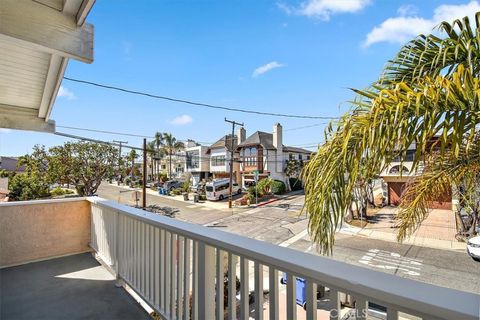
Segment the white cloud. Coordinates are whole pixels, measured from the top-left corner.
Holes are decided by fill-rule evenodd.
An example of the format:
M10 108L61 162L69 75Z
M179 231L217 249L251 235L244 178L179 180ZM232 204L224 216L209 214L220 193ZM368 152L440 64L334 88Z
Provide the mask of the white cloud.
M279 8L288 14L296 14L314 18L318 18L325 21L328 21L332 15L344 13L354 13L360 11L369 4L372 0L309 0L304 2L298 7L292 7L281 2L276 4Z
M252 76L254 78L259 76L263 74L276 68L283 67L284 65L275 61L268 63L257 68L253 71Z
M474 14L480 10L480 3L477 1L473 1L462 5L441 5L434 9L433 16L429 19L416 16L416 11L412 11L412 8L400 7L398 12L401 16L389 18L376 27L368 33L363 43L364 48L376 43L381 42L398 43L402 44L420 34L431 33L435 26L444 21L452 22L456 19L469 15L470 21L474 21Z
M65 99L70 100L75 100L76 98L75 94L72 91L65 87L61 86L60 86L57 97L67 98Z
M409 4L408 4L400 6L397 10L397 13L401 16L414 16L418 14L418 9L415 5Z
M193 118L190 116L185 114L176 117L169 122L174 125L180 125L178 126L185 125L189 124L193 122Z

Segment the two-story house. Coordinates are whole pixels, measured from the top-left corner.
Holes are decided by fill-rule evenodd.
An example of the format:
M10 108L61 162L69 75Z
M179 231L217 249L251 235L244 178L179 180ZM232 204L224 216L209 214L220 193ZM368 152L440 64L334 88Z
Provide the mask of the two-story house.
M201 145L192 140L188 140L185 146L184 155L185 153L185 172L191 173L191 179L194 186L203 180L209 179L210 175L210 158L207 152L209 147Z
M417 176L422 174L423 170L423 164L420 163L417 170L412 170L414 157L416 150L416 144L412 143L406 152L403 157L403 161L398 157L393 161L380 173L380 177L384 180L387 185L387 204L393 206L397 206L400 204L402 196L408 182L412 180ZM436 199L429 204L431 209L437 208L440 209L452 209L452 192L437 195ZM434 143L438 140L438 137L434 137L426 148L431 148Z
M283 144L283 130L281 125L278 123L273 126L273 133L257 131L237 145L237 150L239 153L241 162L240 169L242 180L242 186L247 187L254 183L255 171L258 171L259 180L268 177L273 179L282 181L288 186L287 176L285 174L286 160L295 159L309 160L312 152L308 150L300 148L285 146Z
M233 175L234 182L237 182L241 180L240 169L238 158L237 146L241 141L245 140L245 129L240 128L237 135L232 136L230 133L222 137L208 148L207 153L210 157L210 171L212 174L214 179L229 178L230 176L231 150L234 150Z

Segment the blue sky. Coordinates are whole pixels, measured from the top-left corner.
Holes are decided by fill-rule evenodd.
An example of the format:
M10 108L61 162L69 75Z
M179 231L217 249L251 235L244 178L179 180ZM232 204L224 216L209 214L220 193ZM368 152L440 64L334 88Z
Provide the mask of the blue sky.
M476 1L431 1L414 2L377 0L237 1L97 1L87 21L95 25L95 59L92 65L70 60L66 76L179 98L267 112L290 113L320 116L337 116L348 110L348 100L353 98L350 87L363 88L375 80L388 59L393 57L403 43L418 33L427 32L441 20L451 20L480 10L480 3ZM134 96L78 84L64 80L51 117L60 126L69 126L152 135L155 131L170 132L180 139L192 139L203 142L213 142L231 130L224 117L245 123L247 136L257 130L271 132L274 123L279 122L287 129L317 124L325 121L261 116L215 110ZM29 152L35 143L50 146L63 143L63 138L49 134L4 130L0 130L0 155L20 155ZM304 129L284 131L284 144L302 146L321 142L323 135L323 125ZM130 144L140 146L142 139L56 128L60 131L109 141L116 139L127 140Z

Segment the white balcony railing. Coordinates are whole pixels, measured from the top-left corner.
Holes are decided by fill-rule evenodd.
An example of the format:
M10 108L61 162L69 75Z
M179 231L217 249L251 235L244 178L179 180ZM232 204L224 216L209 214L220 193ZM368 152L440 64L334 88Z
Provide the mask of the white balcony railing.
M254 266L255 319L263 319L263 304L264 274L268 273L269 291L269 319L279 319L279 272L287 272L286 301L286 319L296 319L296 276L306 280L306 319L317 319L316 290L318 284L330 288L331 310L329 319L337 319L340 307L340 293L350 294L356 302L357 319L365 319L368 301L386 307L387 319L398 319L400 312L427 319L479 319L479 295L435 286L379 272L229 233L164 217L97 198L91 198L92 208L91 245L105 263L109 264L120 279L124 281L131 287L165 319L224 319L224 270L228 270L228 279L235 279L239 263L240 293L240 314L236 315L236 294L235 281L228 281L228 307L226 311L229 319L248 319L250 313L249 304L249 293L250 265Z

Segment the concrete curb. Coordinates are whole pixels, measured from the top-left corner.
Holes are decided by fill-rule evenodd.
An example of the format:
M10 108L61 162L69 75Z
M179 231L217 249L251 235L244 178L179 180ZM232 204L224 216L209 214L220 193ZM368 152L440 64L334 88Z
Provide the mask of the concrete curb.
M403 242L402 244L419 246L420 247L426 247L436 249L453 251L458 252L462 252L466 250L466 244L458 242L454 240L444 240L413 236ZM345 223L346 226L342 226L338 232L345 234L347 234L364 237L364 238L373 239L397 243L395 234L391 233L382 232L373 230L368 230L354 226Z

